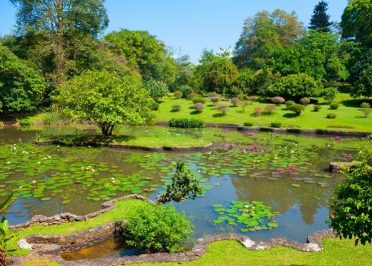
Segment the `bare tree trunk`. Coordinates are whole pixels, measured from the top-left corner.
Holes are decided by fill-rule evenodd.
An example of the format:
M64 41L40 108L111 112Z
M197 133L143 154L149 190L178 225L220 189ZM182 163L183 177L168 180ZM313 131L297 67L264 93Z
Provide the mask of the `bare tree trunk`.
M59 84L63 79L64 74L65 70L65 63L64 42L64 34L63 5L64 0L56 0L56 13L57 17L56 28L56 36L54 52L55 54L56 79L56 83Z

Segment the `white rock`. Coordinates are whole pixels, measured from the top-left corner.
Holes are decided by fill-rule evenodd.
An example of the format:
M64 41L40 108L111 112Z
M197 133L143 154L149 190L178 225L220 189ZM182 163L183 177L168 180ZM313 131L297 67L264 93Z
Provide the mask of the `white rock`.
M19 248L22 249L27 250L31 250L32 248L32 244L30 244L25 240L27 239L22 239L17 242L19 243L17 243Z
M263 245L258 245L254 248L257 250L263 250L267 249L267 247Z
M317 252L321 251L321 247L318 244L314 243L307 243L306 246L306 251L310 251Z
M248 238L249 239L247 239L241 243L247 248L251 248L256 244L255 241L252 240Z

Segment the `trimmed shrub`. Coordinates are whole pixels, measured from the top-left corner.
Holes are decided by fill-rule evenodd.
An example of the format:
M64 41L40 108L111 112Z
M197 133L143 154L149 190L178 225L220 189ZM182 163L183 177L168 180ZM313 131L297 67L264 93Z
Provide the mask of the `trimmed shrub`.
M177 104L173 105L172 104L171 111L174 112L179 112L181 109L181 105Z
M359 106L363 109L360 110L362 111L365 118L368 118L370 111L371 111L370 104L366 102L364 102Z
M275 105L266 105L264 109L264 114L270 115L275 111L276 107Z
M197 95L193 97L192 100L194 104L199 103L200 103L204 104L206 100L202 96L198 95Z
M253 115L257 117L258 116L260 116L263 112L263 108L259 106L255 107L253 111Z
M323 97L326 102L329 103L333 102L335 99L337 95L338 91L336 88L332 87L328 88L325 88L323 93Z
M329 115L328 113L326 117L329 119L335 119L336 118L336 114L332 113L329 113Z
M333 102L335 103L331 103L330 105L330 109L333 110L337 110L339 106L339 103Z
M202 112L202 111L204 108L204 104L199 102L194 104L194 108L198 113Z
M182 95L182 97L189 98L189 95L193 93L193 91L192 87L191 87L187 85L184 85L180 87L179 90L181 91Z
M183 250L183 243L188 239L192 232L191 224L183 211L180 215L173 206L157 205L149 205L138 207L129 214L123 235L126 243L128 246L138 248L150 252L177 252Z
M315 105L314 104L313 109L315 112L319 112L320 109L321 111L321 106L319 105Z
M31 125L31 123L28 118L23 118L18 121L18 122L21 127L27 127Z
M281 123L279 122L272 122L271 125L271 127L276 128L280 128L281 127Z
M179 99L183 97L183 93L182 92L178 90L179 91L175 91L174 93L174 97L178 98Z
M310 98L306 97L305 97L301 99L300 102L301 104L305 106L309 105L311 101Z
M150 105L150 109L153 111L155 111L159 110L159 104L155 101L153 101Z
M221 104L217 106L217 108L221 113L222 115L226 115L227 111L229 110L229 106L225 104Z
M240 103L240 99L238 98L233 98L231 99L230 100L231 104L235 107Z
M291 105L295 104L295 102L291 100L287 101L286 100L285 104L288 109Z
M211 95L210 100L213 104L217 104L219 102L220 98L217 96L212 96Z
M169 127L182 128L201 128L203 127L203 123L201 120L195 119L186 119L188 118L181 119L177 119L173 118L168 122L169 126Z
M302 113L301 112L306 108L303 105L299 104L292 104L292 105L288 107L288 111L289 110L293 112L298 116Z
M278 105L285 103L285 99L282 97L277 96L272 98L271 97L271 102Z
M245 121L244 126L248 127L252 127L253 125L254 124L250 122L246 122Z

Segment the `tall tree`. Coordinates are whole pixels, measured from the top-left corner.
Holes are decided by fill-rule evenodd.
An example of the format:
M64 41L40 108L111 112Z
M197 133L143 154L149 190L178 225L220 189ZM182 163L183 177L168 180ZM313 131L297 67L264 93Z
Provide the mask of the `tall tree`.
M343 12L341 24L342 30L342 34L345 39L355 40L361 43L364 47L368 48L372 48L372 0L350 0L348 5Z
M235 47L234 56L234 61L240 68L249 67L257 69L264 68L271 57L274 50L280 47L286 47L292 44L301 37L304 31L302 24L298 22L296 14L294 12L290 14L282 10L278 9L271 13L264 11L257 13L254 18L249 18L245 20L242 33Z
M17 8L17 24L19 36L32 35L42 35L42 45L46 50L51 52L54 76L53 78L57 83L61 81L67 73L69 69L68 60L76 56L75 50L70 47L80 43L89 43L90 39L94 39L108 26L108 18L103 4L104 0L10 0Z
M328 7L328 3L324 1L320 1L315 7L311 19L309 27L309 29L322 31L323 32L330 32L330 27L332 24L330 21L330 17L327 13Z

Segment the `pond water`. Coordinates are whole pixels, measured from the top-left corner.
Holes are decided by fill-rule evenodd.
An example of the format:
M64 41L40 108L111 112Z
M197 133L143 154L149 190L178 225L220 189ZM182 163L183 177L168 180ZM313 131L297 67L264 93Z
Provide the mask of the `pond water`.
M53 146L42 147L32 144L39 131L24 131L13 128L5 128L0 131L0 196L4 196L13 189L18 198L5 215L12 225L26 221L36 214L53 215L62 212L71 212L77 214L85 214L99 209L102 202L120 196L134 193L143 194L153 199L163 190L166 180L172 172L171 164L175 161L185 161L202 180L205 188L205 196L173 204L179 210L191 216L194 229L191 242L204 235L225 232L241 232L241 227L224 223L217 224L214 222L219 216L212 205L221 204L226 207L233 201L260 201L269 206L277 213L276 220L278 226L270 230L261 230L243 233L255 240L262 240L274 237L285 237L305 243L308 233L328 228L326 222L329 213L328 206L334 188L342 180L342 176L328 172L329 161L340 160L351 160L354 153L353 144L339 147L334 138L308 138L262 133L247 137L247 143L236 148L209 152L170 153L115 150L104 148L73 148Z

